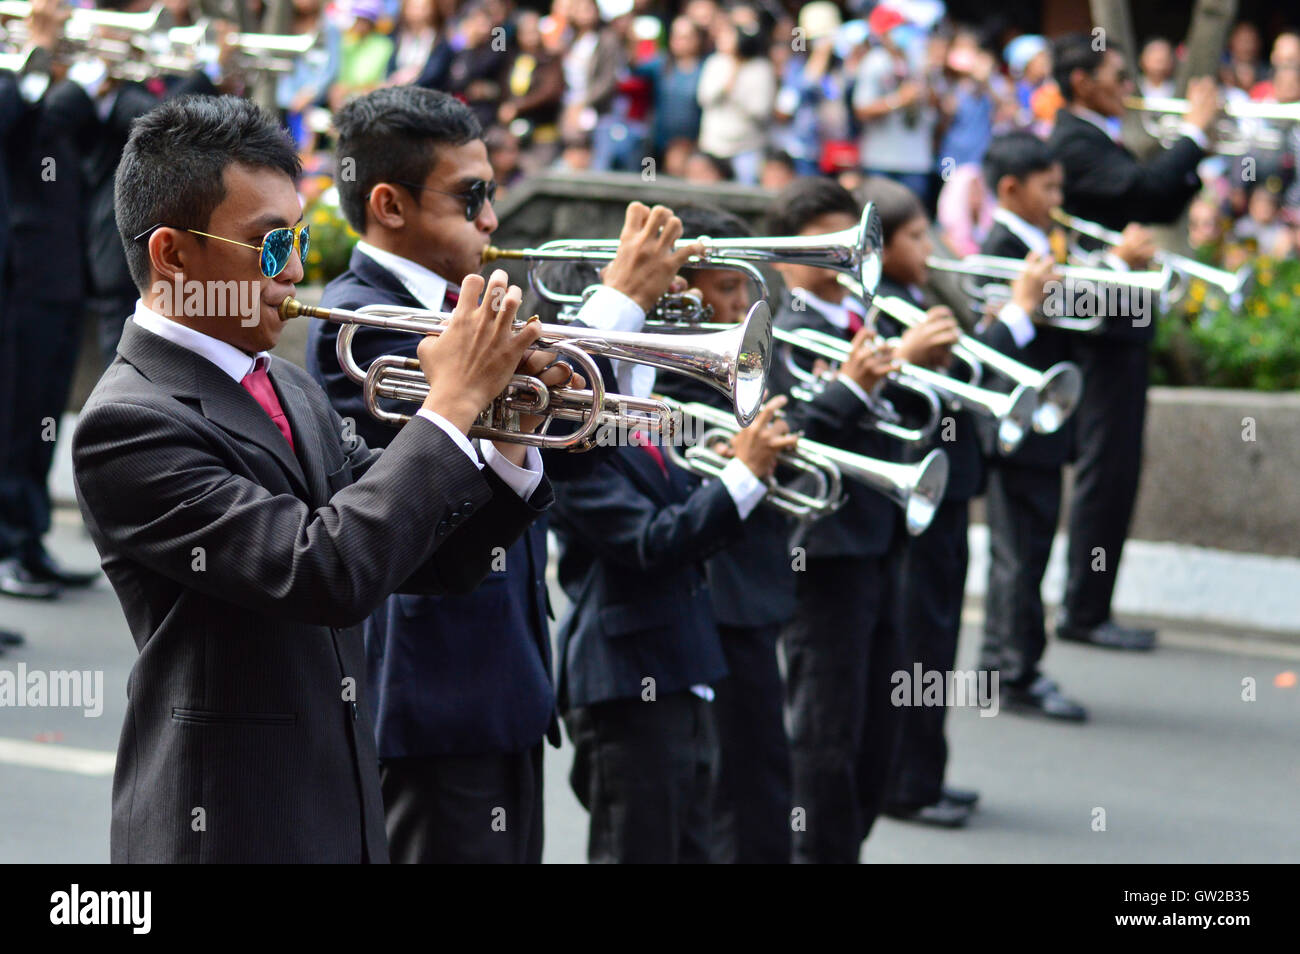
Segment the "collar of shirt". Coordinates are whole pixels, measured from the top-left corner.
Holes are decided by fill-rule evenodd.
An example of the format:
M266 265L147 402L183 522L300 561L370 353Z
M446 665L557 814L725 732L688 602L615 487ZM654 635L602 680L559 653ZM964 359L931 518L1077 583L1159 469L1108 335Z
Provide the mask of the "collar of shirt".
M1071 112L1077 117L1095 126L1111 140L1116 140L1118 133L1117 125L1112 119L1085 107L1078 105L1071 106Z
M1047 235L1039 228L1027 222L1017 215L1000 206L993 211L993 219L1004 226L1025 244L1032 251L1044 255L1051 255L1051 246Z
M395 276L426 309L442 311L449 282L428 269L410 260L374 246L360 239L355 247Z
M813 293L803 288L796 288L792 294L803 299L806 304L820 313L835 327L843 331L847 331L849 327L849 309L856 311L865 319L866 310L858 300L847 293L840 303L832 303L822 299Z
M202 357L214 364L237 383L254 370L258 359L265 358L268 369L272 355L264 351L252 356L230 344L178 323L150 309L140 299L136 305L133 321L142 328Z

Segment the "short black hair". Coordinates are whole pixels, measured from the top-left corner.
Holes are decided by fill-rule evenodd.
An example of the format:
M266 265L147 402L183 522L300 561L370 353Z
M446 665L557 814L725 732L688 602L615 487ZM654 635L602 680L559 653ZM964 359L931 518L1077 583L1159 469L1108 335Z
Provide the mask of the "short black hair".
M861 215L861 207L853 195L835 180L820 176L809 176L797 179L780 192L773 201L772 211L768 214L768 233L774 236L794 236L816 219L831 213L845 213L856 218Z
M1032 174L1049 169L1054 161L1050 151L1045 142L1028 132L1012 132L998 136L991 140L983 160L983 171L985 180L994 194L997 190L998 184L1004 176L1011 176L1022 182Z
M438 146L459 146L483 137L482 127L470 108L445 92L410 86L398 86L379 89L353 99L335 115L334 122L338 135L337 150L340 166L351 159L351 174L340 175L338 184L341 208L353 230L364 232L367 197L376 184L387 182L423 183L436 164Z
M1080 33L1071 33L1057 39L1052 46L1052 67L1053 77L1064 100L1071 103L1074 99L1074 93L1071 82L1071 76L1074 70L1079 69L1093 76L1103 63L1107 49L1116 49L1113 45L1097 48L1091 35Z
M116 172L114 200L117 225L132 280L142 292L149 286L150 264L147 243L134 239L157 225L206 230L213 212L226 196L222 173L233 163L278 170L295 179L300 174L300 163L292 140L274 117L249 101L235 96L182 96L159 104L135 120Z
M883 243L888 244L896 232L914 219L927 216L925 205L919 197L907 187L891 179L881 176L870 176L859 187L859 193L864 200L874 204L881 221Z

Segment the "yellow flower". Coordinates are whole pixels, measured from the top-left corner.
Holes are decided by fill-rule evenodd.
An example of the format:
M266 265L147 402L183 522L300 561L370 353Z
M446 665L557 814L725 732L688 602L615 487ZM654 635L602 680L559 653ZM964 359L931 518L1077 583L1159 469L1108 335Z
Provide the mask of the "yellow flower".
M327 225L330 221L330 215L323 209L318 208L313 214L312 219L313 224L322 225Z

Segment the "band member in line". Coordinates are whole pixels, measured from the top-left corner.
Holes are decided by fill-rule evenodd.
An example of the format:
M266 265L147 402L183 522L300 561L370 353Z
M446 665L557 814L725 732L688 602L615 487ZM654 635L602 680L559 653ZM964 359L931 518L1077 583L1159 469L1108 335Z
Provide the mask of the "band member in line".
M1069 453L1073 422L1069 422L1054 434L1030 433L1012 456L990 454L987 460L986 511L990 549L981 668L1000 672L1000 687L1008 692L1007 707L1070 721L1086 720L1086 708L1070 698L1039 668L1047 641L1041 587L1060 515L1063 466ZM983 254L1026 259L1030 264L1012 286L1011 300L978 332L981 340L1041 371L1069 358L1075 332L1036 322L1055 258L1051 241L1052 211L1061 205L1063 173L1040 138L1027 133L1012 133L993 139L984 160L984 177L997 199L993 225L980 250Z
M944 450L949 459L949 475L944 498L927 530L903 544L897 605L898 625L905 650L903 670L910 672L918 662L924 672L946 673L954 668L960 628L968 555L968 502L982 489L982 460L971 412L945 407L933 437L919 446L904 446L902 457L919 459L936 446ZM947 705L901 707L899 751L884 813L894 818L943 827L965 825L978 799L978 792L944 786L948 752L944 732ZM875 204L881 216L884 247L878 297L895 296L922 308L927 305L921 289L927 279L926 259L933 251L929 220L921 201L906 187L880 176L864 181L860 193ZM930 307L925 323L907 330L884 312L877 315L879 333L899 340L896 356L911 364L941 371L951 369L951 349L961 330L946 306ZM900 410L912 403L899 391Z
M366 624L367 657L377 710L378 750L391 857L406 862L540 863L542 850L544 741L560 744L552 684L545 524L539 520L503 555L478 590L463 596L394 595ZM458 282L479 269L481 254L497 224L491 200L496 185L479 124L468 107L444 93L413 87L381 89L351 101L336 117L340 154L354 160L356 175L339 182L343 210L361 236L347 271L327 286L322 303L347 309L377 302L445 311L455 306ZM646 308L665 291L685 253L670 252L682 229L667 208L631 207L623 250L604 272L605 284L581 312L580 320L639 328ZM341 416L351 419L368 446L387 446L398 432L365 412L359 387L342 373L335 352L339 328L321 322L310 328L308 365ZM415 355L418 337L360 327L352 351L363 368L381 354ZM532 448L529 457L557 467L594 466L598 454L540 453Z
M776 415L785 398L769 401L751 426L740 431L730 443L734 456L718 479L704 481L671 463L652 438L615 448L591 474L558 484L553 524L562 546L558 579L573 603L558 627L558 702L575 749L570 783L589 815L588 861L630 863L704 863L713 859L712 804L717 772L718 742L711 701L727 671L702 563L739 537L744 524L760 505L779 454L796 447L797 438Z
M468 591L487 574L494 548L510 546L552 498L544 478L526 499L512 485L525 461L522 446L504 444L485 451L486 467L465 437L470 425L520 366L539 374L554 356L528 350L539 334L535 326L513 330L520 293L502 274L467 278L449 330L420 342L418 354L430 390L418 415L381 454L352 438L310 375L268 354L284 327L278 308L300 279L309 237L294 180L300 169L292 143L274 119L240 98L200 97L165 102L136 123L117 174L116 207L121 239L141 298L113 362L84 407L73 442L74 475L83 517L125 613L141 656L133 669L113 788L112 858L120 862L236 861L383 862L388 856L359 623L392 592ZM209 304L229 283L256 293L248 308ZM562 384L570 370L552 367L543 377Z
M784 688L776 649L780 631L794 613L795 576L791 569L791 518L769 506L761 506L745 521L739 538L705 562L713 613L729 675L715 684L714 710L719 742L719 772L714 814L715 861L723 863L789 863L791 852L791 803L790 754L783 713ZM756 296L752 281L738 270L688 268L681 272L704 305L712 309L711 322L728 324L743 321ZM744 221L722 210L703 206L682 206L676 210L687 237L738 238L753 234ZM656 388L673 398L727 408L727 400L714 389L683 376L660 375Z
M1154 630L1125 627L1112 619L1112 597L1140 477L1148 372L1148 349L1154 333L1154 306L1138 309L1142 314L1111 315L1100 335L1073 337L1072 358L1084 373L1084 394L1075 415L1076 453L1070 524L1067 583L1062 612L1056 623L1059 638L1117 649L1148 650L1155 646ZM1181 138L1143 163L1110 135L1107 122L1124 114L1124 97L1133 90L1121 55L1112 47L1098 52L1090 35L1070 35L1056 42L1052 69L1067 106L1059 112L1047 146L1064 171L1064 211L1120 231L1129 223L1170 223L1177 219L1200 187L1195 168L1206 153L1219 107L1213 81L1205 76L1188 84L1189 109ZM1142 269L1147 262L1134 257L1125 264Z
M883 803L897 737L897 710L890 704L891 674L899 668L901 657L894 610L897 581L896 508L887 498L857 482L846 482L847 502L840 510L811 524L791 557L796 579L796 612L780 636L786 663L786 705L791 735L793 792L793 861L800 863L854 863ZM780 328L814 328L852 341L852 355L811 402L792 400L786 410L792 426L813 440L879 459L896 453L886 438L861 426L874 416L871 390L895 366L890 348L878 346L874 332L864 325L865 308L846 294L833 271L801 265L779 265L789 293L775 320ZM857 226L862 211L853 196L831 179L803 178L783 190L773 202L767 230L777 236L818 235ZM774 364L775 389L788 394L795 383L779 352Z

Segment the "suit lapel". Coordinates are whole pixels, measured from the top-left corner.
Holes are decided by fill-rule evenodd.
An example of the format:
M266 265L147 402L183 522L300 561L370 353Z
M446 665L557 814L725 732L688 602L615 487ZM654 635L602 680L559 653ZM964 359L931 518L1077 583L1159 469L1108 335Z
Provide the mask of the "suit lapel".
M271 363L270 376L289 422L297 451L294 460L304 474L311 493L311 501L317 505L324 504L331 496L324 467L326 459L316 418L305 393L284 371L282 359ZM281 436L281 443L287 444Z
M309 490L305 475L289 444L271 419L250 393L209 361L128 321L118 348L119 354L136 367L150 380L176 397L197 400L205 417L240 441L254 444L272 456L289 477L298 494L305 498ZM294 438L298 440L298 429L294 428ZM286 409L293 428L293 418Z

